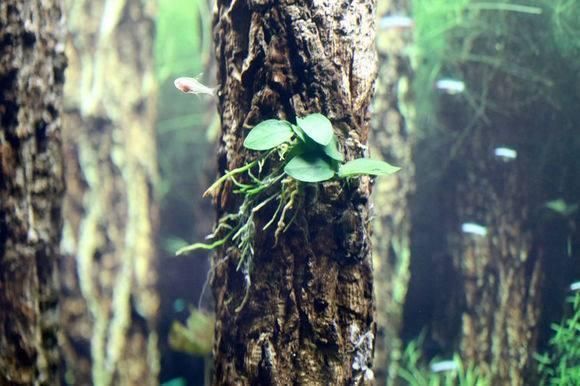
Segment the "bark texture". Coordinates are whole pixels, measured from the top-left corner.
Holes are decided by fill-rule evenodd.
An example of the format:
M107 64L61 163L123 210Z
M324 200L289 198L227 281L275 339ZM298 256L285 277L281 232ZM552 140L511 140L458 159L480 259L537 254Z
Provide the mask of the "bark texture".
M400 337L403 315L403 309L410 276L411 242L410 234L411 230L410 200L415 188L413 158L414 135L412 126L414 111L411 99L412 70L409 57L405 50L412 44L412 30L408 28L385 28L378 31L377 42L380 62L377 83L377 91L373 104L373 118L370 144L372 156L402 167L401 171L389 178L378 179L373 191L373 262L375 274L375 293L377 313L377 338L375 358L375 371L378 385L393 385L396 379L402 344ZM380 1L378 11L379 21L392 15L410 15L410 1L400 0Z
M541 175L543 146L549 136L545 116L551 116L553 84L550 64L553 60L546 32L548 16L541 10L535 17L502 10L490 12L469 8L478 2L457 5L450 2L448 7L456 6L463 18L440 35L441 39L432 39L427 24L438 17L436 10L445 11L444 5L435 7L431 19L426 12L416 19L424 24L416 40L423 44L420 63L431 63L432 67L416 73L432 84L432 114L424 120L432 129L425 131L431 146L424 140L423 157L417 157L418 182L427 187L426 178L437 176L437 187L431 195L424 194L423 206L433 217L424 221L431 234L445 234L446 245L441 246L433 239L429 240L431 251L423 246L416 270L427 282L434 276L436 285L416 285L432 290L426 300L433 308L425 314L431 321L424 349L427 355L460 353L464 367L473 366L489 377L491 385L532 385L534 366L541 307L541 290L544 272L542 237L535 233L541 224L542 192L545 181ZM539 42L532 48L529 41ZM428 264L429 270L418 266Z
M60 118L62 100L63 74L67 62L64 55L62 13L59 1L29 1L3 0L0 4L0 385L59 385L59 357L57 347L58 323L58 245L61 233L61 206L64 189L61 147Z
M465 179L458 184L454 196L457 207L457 217L450 235L450 240L453 264L460 277L461 330L460 351L463 359L478 366L482 370L492 376L492 384L524 385L531 369L536 343L540 310L541 263L542 259L541 251L532 249L532 230L529 225L530 213L527 203L531 202L528 189L529 183L523 167L533 161L504 162L492 156L494 143L502 136L494 136L491 128L481 129L475 132L461 159L466 168ZM465 232L465 223L475 223L485 227L486 234L480 234Z
M65 222L63 242L66 259L63 267L64 291L62 323L65 327L66 337L64 348L67 366L66 381L76 385L156 385L159 363L155 326L159 303L156 287L156 255L155 240L158 209L153 185L157 178L157 166L154 127L156 112L156 85L153 70L154 9L138 0L115 0L100 2L75 0L67 3L70 34L67 47L70 63L65 91L65 151L68 191L65 203Z
M533 63L536 53L518 40L521 53L515 55L513 50L500 57L499 66L494 68L483 63L477 65L462 63L460 70L469 93L477 102L477 108L470 109L465 101L452 95L442 96L440 113L451 133L456 133L452 152L456 157L450 163L448 178L454 183L448 187L448 242L453 272L450 276L456 278L452 287L455 305L450 307L438 307L434 318L450 322L443 314L446 310L458 310L456 323L462 332L456 336L462 359L490 375L492 385L510 384L515 386L530 384L530 376L535 365L533 354L538 350L536 346L541 305L541 289L543 274L543 255L534 227L540 202L539 175L534 166L537 161L536 141L543 137L541 126L530 115L545 108L545 102L534 97L549 90L548 86L539 82L521 83L517 77L504 70L514 63ZM516 26L534 31L541 30L525 24L542 21L537 19L523 19L503 12L500 17L482 14L479 19L500 30L501 34L491 30L488 35L481 36L470 48L470 55L491 55L498 43L497 36L501 36L500 45L510 43ZM461 44L463 38L458 34L456 44ZM512 150L512 154L502 153L502 149Z
M247 274L236 270L240 254L232 247L225 247L214 258L212 283L216 300L217 321L214 347L215 367L214 384L328 385L367 384L372 382L372 358L375 334L368 220L369 178L361 178L350 183L332 182L315 185L304 185L293 225L282 234L276 247L271 233L259 231L269 219L266 214L257 215L252 268ZM363 156L367 139L370 116L368 109L376 71L376 52L374 46L375 3L371 0L341 1L292 1L218 0L214 22L214 29L218 67L219 105L222 127L218 158L220 172L240 166L256 156L242 149L242 142L251 127L263 120L273 118L295 121L295 117L321 111L331 120L348 159ZM219 216L236 211L239 202L227 183L215 197ZM239 312L235 311L242 303L247 290L247 300ZM271 216L274 208L265 211Z

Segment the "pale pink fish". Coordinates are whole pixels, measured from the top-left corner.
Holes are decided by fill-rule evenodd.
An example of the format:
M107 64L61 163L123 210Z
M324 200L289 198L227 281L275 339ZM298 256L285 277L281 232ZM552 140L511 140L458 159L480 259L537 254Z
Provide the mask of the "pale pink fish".
M201 94L205 94L215 96L216 88L211 88L204 85L196 79L191 77L178 77L174 82L175 87L179 90L185 93L193 94L197 95Z

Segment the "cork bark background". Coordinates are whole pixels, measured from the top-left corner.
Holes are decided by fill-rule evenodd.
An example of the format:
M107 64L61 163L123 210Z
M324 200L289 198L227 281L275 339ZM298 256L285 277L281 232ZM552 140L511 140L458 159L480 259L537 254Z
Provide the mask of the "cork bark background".
M31 1L3 0L0 5L0 385L59 385L58 324L58 244L61 232L60 212L64 190L61 148L61 124L62 92L66 62L64 54L62 12L59 1Z
M489 128L481 128L474 133L461 158L466 168L466 174L453 190L453 198L456 206L455 219L450 221L449 240L454 270L458 273L457 301L460 306L459 316L461 329L459 347L463 360L475 364L484 372L492 375L492 384L526 385L535 365L533 355L537 340L541 301L542 267L543 258L542 251L534 248L530 220L531 203L530 182L524 167L532 160L523 160L519 162L502 162L488 156L492 151L493 144L502 136ZM461 233L462 224L471 222L484 225L487 233L483 235Z
M442 341L455 342L464 363L477 366L484 373L490 374L491 385L511 384L515 386L533 384L536 364L533 355L537 351L544 273L544 254L541 213L548 187L537 165L539 155L538 148L546 139L546 127L542 120L553 113L547 102L552 92L552 84L534 79L522 83L521 75L481 63L474 64L467 61L459 66L468 93L478 101L476 109L467 107L467 103L449 95L441 97L439 113L447 129L446 135L455 137L450 152L451 160L443 178L446 238L449 262L442 264L449 269L448 284L439 288L447 288L449 299L438 304L434 312L435 332ZM538 52L529 49L527 40L513 39L514 31L526 28L539 39L543 38L542 18L528 18L511 13L488 14L480 13L477 19L494 27L477 37L469 48L471 55L497 55L505 66L516 63L536 75ZM448 40L459 46L468 41L462 33ZM503 147L514 151L513 157L503 156L496 150ZM497 41L512 48L497 54ZM555 79L550 73L556 69L541 67L547 79ZM458 326L459 334L448 336L449 326Z
M372 273L370 255L368 198L370 193L369 178L361 178L350 183L334 182L305 186L293 225L281 236L277 246L273 247L273 234L257 231L252 268L249 274L251 285L247 288L243 272L235 270L239 257L235 248L224 247L213 260L213 287L216 300L215 384L295 384L322 385L371 384L373 376L371 368L374 340ZM376 70L376 53L374 45L375 3L369 0L308 2L302 1L280 1L218 0L214 20L214 31L218 67L219 105L222 126L218 157L219 173L246 163L256 155L243 150L241 145L250 128L266 118L277 118L295 121L295 117L318 111L330 119L348 159L364 156L369 127L369 106ZM239 203L228 184L214 197L219 216L236 210ZM269 208L256 218L256 229L269 220L275 208ZM248 300L239 312L235 311L248 289Z
M63 347L67 368L66 379L70 384L119 385L156 385L159 368L156 327L159 299L156 290L157 274L155 241L158 207L154 184L157 180L157 164L154 127L156 112L156 85L153 69L154 10L152 1L146 4L139 0L113 0L101 2L75 0L66 2L69 33L67 51L70 61L65 92L64 147L67 170L66 179L68 187L64 210L65 224L62 244L65 255L62 272L63 282L62 324L65 330L65 343Z
M397 378L398 363L403 349L400 336L403 320L403 312L410 275L411 247L411 201L415 188L415 180L413 160L415 137L414 107L412 97L413 70L411 66L408 48L412 44L413 32L412 28L380 28L381 20L411 14L411 2L403 0L391 1L383 0L378 3L379 24L377 40L377 47L379 55L379 67L376 94L373 101L372 130L369 143L372 157L381 159L403 168L399 172L389 178L377 179L373 192L373 259L375 283L377 333L375 360L375 371L378 385L394 385Z

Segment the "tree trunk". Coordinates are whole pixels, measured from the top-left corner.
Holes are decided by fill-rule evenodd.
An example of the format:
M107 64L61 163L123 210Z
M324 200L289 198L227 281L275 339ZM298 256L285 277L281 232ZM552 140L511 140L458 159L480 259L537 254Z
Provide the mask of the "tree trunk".
M296 215L294 222L280 237L275 247L272 233L260 229L270 218L266 215L256 215L253 262L240 270L236 270L240 254L233 246L225 246L214 256L212 284L216 300L215 371L213 383L249 385L267 384L338 385L372 383L373 374L371 368L375 331L373 315L372 273L369 241L368 214L369 179L365 177L350 182L338 181L315 185L304 184L291 216ZM293 122L297 117L318 111L330 118L348 159L362 156L367 139L370 115L368 110L376 69L376 54L374 46L375 4L370 0L309 3L284 0L278 1L218 0L214 29L218 66L219 104L222 126L218 163L220 172L241 166L256 155L241 148L250 127L268 118L286 119ZM239 204L231 185L225 184L214 198L220 216L236 211ZM269 208L263 211L272 216L274 208Z
M65 220L63 246L67 257L63 269L65 295L62 320L66 333L64 349L67 366L66 381L72 384L117 385L157 385L159 362L155 326L159 303L156 287L156 253L155 240L158 209L154 189L157 173L154 125L156 113L156 87L153 69L153 47L154 25L152 10L138 0L113 0L102 2L73 0L68 2L68 21L71 33L68 45L70 64L65 92L65 151L68 192L65 203Z
M455 304L449 308L437 307L435 318L448 325L454 325L444 313L453 308L460 332L456 337L460 354L466 366L473 365L490 376L492 385L531 385L529 376L533 373L540 312L543 255L534 234L537 208L541 208L539 175L536 171L537 155L534 140L545 137L544 128L530 115L548 106L547 101L535 97L549 91L545 83L534 81L522 82L520 74L507 71L514 66L537 76L539 70L531 66L539 54L528 46L527 39L512 41L515 31L525 30L542 35L542 19L525 17L509 12L481 13L472 19L489 26L481 32L480 27L457 33L448 39L459 47L471 42L454 75L463 80L466 95L462 97L456 94L441 95L441 115L445 120L449 133L455 134L446 190L447 211L447 238L455 280L450 282ZM484 61L472 63L466 58L484 58L498 55L497 65L489 65ZM497 54L498 47L513 47L502 54Z
M519 163L507 163L488 157L498 137L489 126L478 130L467 145L461 160L466 169L465 179L458 184L453 196L457 207L457 221L449 235L454 267L459 274L462 299L460 351L463 359L468 363L474 364L492 376L492 384L524 385L531 369L537 338L540 307L541 264L542 258L541 251L532 249L532 230L529 226L529 184L524 167L526 160ZM486 234L468 233L465 227L469 222L484 226Z
M63 51L64 33L61 22L62 15L59 1L29 1L3 0L0 5L0 250L0 385L59 385L59 359L57 347L58 321L58 245L61 233L61 206L64 190L61 146L60 119L64 73L66 61Z
M373 194L373 260L375 275L375 293L377 313L377 338L375 358L375 371L378 385L393 385L396 379L402 344L400 337L404 305L410 274L409 268L411 256L410 233L411 224L409 200L415 189L414 176L413 155L414 136L412 124L414 108L410 100L410 90L412 71L409 57L404 51L411 45L412 31L409 27L389 28L387 22L392 15L410 15L410 2L404 1L381 1L379 5L379 20L383 21L384 28L379 29L377 41L380 61L377 85L377 94L373 103L373 120L371 138L371 149L373 158L381 158L395 165L402 166L402 170L390 178L378 179Z

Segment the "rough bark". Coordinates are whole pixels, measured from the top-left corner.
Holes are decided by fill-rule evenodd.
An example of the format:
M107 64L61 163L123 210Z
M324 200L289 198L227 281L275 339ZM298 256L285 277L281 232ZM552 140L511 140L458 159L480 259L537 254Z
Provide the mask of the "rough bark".
M57 347L58 321L58 247L61 231L61 206L64 189L61 147L60 116L62 101L63 74L66 64L63 47L62 13L59 1L29 1L3 0L0 4L0 385L59 385L59 357Z
M268 218L266 214L257 217L252 268L244 279L244 272L236 270L239 254L233 247L225 247L213 259L213 284L216 301L217 320L214 348L215 366L214 383L247 385L268 384L338 385L370 383L373 376L371 368L374 339L372 276L369 241L368 214L369 178L361 178L350 183L334 182L304 186L301 205L294 208L297 217L275 247L272 233L259 231ZM320 111L331 120L348 159L362 156L367 138L370 115L368 109L375 76L376 56L374 45L374 0L308 2L284 0L280 1L218 0L214 28L218 66L219 104L222 126L218 163L220 172L242 165L256 155L243 150L241 144L249 129L262 120L273 117L293 121L298 116ZM219 216L235 211L238 203L230 185L226 184L215 198ZM247 290L247 300L239 312L235 311L242 303ZM271 216L274 208L266 211Z
M426 316L431 319L425 349L427 355L459 353L465 367L473 366L491 378L491 385L533 385L530 376L534 366L540 313L541 287L543 279L543 248L537 234L543 182L538 168L540 149L547 136L544 115L549 116L552 109L550 96L553 78L541 58L549 58L545 64L553 62L546 41L546 18L503 11L489 12L470 10L470 3L462 11L462 20L441 34L441 39L433 44L433 58L429 57L428 47L424 47L424 60L433 59L430 78L436 99L434 113L438 116L431 122L442 127L429 135L433 148L417 170L422 176L442 174L436 190L424 205L434 219L425 220L433 234L442 233L448 245L440 247L436 241L430 240L431 250L424 249L423 265L428 261L429 272L424 267L417 270L426 281L435 276L436 285L420 286L432 290L424 303L431 303L432 309ZM453 89L435 81L446 79L461 87ZM537 47L531 47L529 41L539 42Z
M373 194L373 262L375 274L375 293L377 313L377 337L375 359L375 371L378 385L393 385L396 379L398 364L402 349L401 332L404 305L410 274L409 270L411 255L410 237L411 223L409 201L415 189L413 158L414 135L413 130L413 106L411 101L410 88L412 81L412 71L408 54L404 51L411 45L413 31L409 28L388 28L379 30L377 40L380 63L377 84L377 91L373 104L373 117L371 137L371 153L374 158L381 158L403 169L391 178L378 179ZM410 1L380 1L378 11L381 18L391 15L410 15Z
M474 133L461 159L466 169L465 178L457 186L454 197L457 208L457 216L449 235L454 266L459 274L460 282L461 325L460 352L465 362L475 364L483 371L492 375L492 384L525 385L533 362L540 309L541 264L542 260L541 251L532 249L532 230L529 225L529 184L524 167L533 161L505 162L491 156L494 144L500 136L490 128L482 128ZM471 222L484 225L488 234L480 235L461 232L462 224Z
M154 126L156 111L156 90L152 53L154 31L153 10L138 0L114 0L103 2L74 0L68 2L68 22L70 33L67 47L70 63L65 91L65 156L67 167L66 179L68 186L64 213L65 219L63 245L66 256L63 268L64 292L62 321L66 334L64 348L67 367L66 379L70 384L119 385L157 385L158 363L157 335L155 329L159 301L156 289L156 253L155 240L158 209L153 185L157 178L157 171Z
M466 103L452 96L442 96L441 111L449 130L458 134L454 143L455 159L451 161L448 176L454 183L448 186L447 236L453 271L451 276L457 279L451 286L455 304L450 307L438 307L434 317L449 321L441 312L452 309L458 311L456 321L460 327L460 334L456 335L460 353L465 363L474 365L491 376L491 384L526 385L533 369L539 323L543 262L542 250L534 234L534 212L540 207L538 189L534 189L539 180L534 168L536 157L533 142L542 137L542 127L529 120L529 112L540 111L546 105L543 101L525 97L546 90L544 84L531 82L525 84L508 72L501 71L516 60L522 61L537 54L522 49L517 58L503 57L498 70L483 64L461 66L461 74L471 94L478 100L477 111L470 110ZM471 48L471 55L490 55L498 44L509 44L514 26L531 27L524 23L527 19L510 19L510 15L502 14L501 18L486 20L491 25L504 27L502 38L499 43L496 34L491 33L480 38ZM496 148L511 148L515 153L509 157L496 152ZM524 48L526 43L518 41Z

